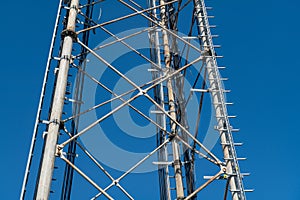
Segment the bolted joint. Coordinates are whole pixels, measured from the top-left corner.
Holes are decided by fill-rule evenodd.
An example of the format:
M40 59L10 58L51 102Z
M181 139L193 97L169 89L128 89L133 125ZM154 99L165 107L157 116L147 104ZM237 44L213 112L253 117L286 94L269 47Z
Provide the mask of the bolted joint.
M231 178L230 177L228 174L224 173L220 175L219 178L219 179L224 180Z
M60 125L60 120L56 119L51 120L48 124L52 124L52 123L56 125Z
M63 147L60 145L56 145L56 149L55 156L59 157L63 156Z
M113 183L116 187L117 186L119 185L119 180L114 180Z
M77 42L77 33L75 31L67 29L66 29L62 31L61 34L61 38L63 39L68 36L72 38L74 42Z
M172 164L176 165L180 165L181 167L182 164L180 160L178 159L173 161L175 162Z
M49 125L53 123L53 124L58 125L60 130L63 130L64 128L64 122L57 119L54 119L50 121L49 120L48 125Z
M175 131L172 131L169 135L169 140L172 141L176 136L177 135Z

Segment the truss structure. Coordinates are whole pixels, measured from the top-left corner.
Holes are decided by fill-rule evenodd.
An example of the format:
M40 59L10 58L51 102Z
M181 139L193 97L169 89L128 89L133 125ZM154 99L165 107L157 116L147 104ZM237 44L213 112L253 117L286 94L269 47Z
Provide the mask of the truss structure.
M213 44L213 38L219 36L211 34L211 29L216 26L210 25L208 12L211 8L206 6L204 0L148 0L142 1L128 0L60 0L35 125L20 199L160 199L164 200L177 199L224 199L245 200L247 191L243 185L243 177L249 173L241 173L237 156L235 147L242 144L233 142L233 133L239 130L232 127L229 119L236 117L228 115L227 106L233 104L226 101L226 90L223 84L226 78L221 77L220 70L224 68L218 65L217 59L221 58L214 49L220 47Z

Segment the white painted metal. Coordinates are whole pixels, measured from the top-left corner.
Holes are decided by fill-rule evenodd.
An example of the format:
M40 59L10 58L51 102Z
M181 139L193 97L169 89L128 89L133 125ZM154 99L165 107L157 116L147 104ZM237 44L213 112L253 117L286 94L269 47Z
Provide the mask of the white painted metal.
M102 117L98 119L71 137L57 146L61 117L65 99L65 94L74 36L66 34L62 43L62 53L57 71L57 77L50 118L47 122L48 128L45 147L37 190L36 199L47 199L50 192L55 156L59 156L100 192L93 199L103 195L110 199L109 189L116 186L130 199L134 198L118 183L125 177L155 153L163 155L158 161L153 163L165 168L168 176L169 164L174 168L176 199L189 199L194 198L196 194L216 179L225 179L219 176L223 173L228 174L230 188L234 200L244 200L245 198L242 180L243 175L239 171L234 145L240 145L233 143L231 132L238 130L231 127L228 119L236 116L228 116L226 106L231 104L225 102L225 92L229 92L222 86L222 81L226 79L220 77L219 70L223 68L217 66L216 58L221 57L215 55L214 48L219 47L212 44L212 37L209 28L213 27L208 24L208 18L203 0L194 0L195 16L198 23L199 33L197 37L190 36L186 37L180 37L177 32L168 27L170 14L168 10L173 2L180 7L180 1L158 0L147 0L152 5L146 10L132 0L128 0L134 7L122 0L117 0L135 12L97 25L93 24L89 27L78 31L77 34L98 28L112 36L115 40L100 47L102 48L119 42L146 60L153 67L149 70L153 75L153 79L147 88L139 86L97 53L95 49L91 49L84 41L77 40L79 45L97 58L109 68L134 87L139 93L128 100L122 98L126 93L119 95L104 86L96 79L88 74L81 68L72 63L82 74L101 86L115 97L80 113L76 113L61 122L65 122L84 114L116 99L122 100L122 104ZM116 179L88 152L75 140L93 127L125 106L128 106L150 122L155 125L157 130L165 133L165 138L158 147ZM191 93L195 92L210 93L212 97L212 103L216 111L217 124L216 128L220 133L225 162L223 162L200 142L189 130L187 123L183 122L185 115L185 106L181 106L180 103L184 104L183 88L180 88L180 80L181 72L199 61L203 61L206 65L207 72L210 85L208 89L191 88ZM181 150L192 150L196 153L222 169L218 174L209 178L210 180L191 192L187 192L186 198L181 165L189 162L182 162ZM74 140L83 151L104 173L112 181L104 190L76 165L65 158L62 150L64 146ZM121 38L106 29L105 26L137 15L145 18L154 26ZM176 70L172 67L170 47L174 47L174 42L181 42L200 54L199 58L192 61ZM126 39L134 36L148 30L153 39L151 47L156 49L156 62L141 54L138 50L126 43ZM148 98L156 107L152 113L157 115L156 122L141 111L132 106L131 102L140 96ZM71 34L75 31L76 17L78 12L82 13L78 10L79 0L71 0L71 4L68 8L69 12L67 28ZM147 93L155 87L160 88L156 95L161 99L159 103ZM165 199L170 200L171 196L169 178L165 185ZM207 155L203 154L188 143L188 138L194 141ZM201 49L190 43L190 39L201 39ZM173 160L169 161L167 147L169 143L172 148L168 151L172 152ZM162 57L164 58L165 68L161 67ZM182 109L180 115L176 110L178 106ZM165 55L161 56L161 44ZM174 51L177 55L181 55L179 51ZM165 91L169 97L165 98ZM169 110L165 109L167 103ZM160 17L156 14L160 11ZM226 161L226 167L223 166Z
M172 149L174 165L174 172L175 176L176 188L177 199L183 199L184 197L184 193L182 177L181 160L180 155L180 151L178 142L176 138L175 138L171 141L172 145ZM167 82L168 97L170 114L171 118L170 126L171 129L171 133L175 135L177 134L176 127L176 123L173 121L176 121L175 100L172 83L172 79L168 79ZM169 46L169 41L167 32L165 30L162 30L163 44L164 50L165 66L167 71L171 73L171 66L170 68L171 60L171 56ZM160 0L161 10L160 9L161 19L161 25L163 28L167 28L167 23L166 25L167 19L166 6L162 6L165 4L165 0Z
M159 71L153 73L153 79L157 79L155 78L164 76L161 64L161 51L160 46L159 33L161 32L161 28L157 27L152 34L154 41L149 43L155 43L151 45L155 48L157 64L158 65L160 70L157 70ZM168 165L164 166L161 165L159 166L164 168L167 177L163 177L166 181L165 185L160 187L164 187L165 191L162 192L165 194L162 194L166 200L171 200L170 180L169 173L169 169ZM170 163L170 161L168 161L168 150L167 145L164 145L158 153L159 163ZM160 130L158 129L157 134L160 134L159 131L166 130L166 116L163 112L159 111L156 114L157 122L164 128ZM163 83L159 83L159 97L161 100L160 106L165 110L165 106L164 104L165 100L163 86L164 88ZM149 1L150 7L154 7L156 8L156 0L151 0ZM153 9L153 14L155 18L158 18L157 11L157 10L158 9ZM167 139L166 134L163 139L165 140ZM152 38L149 39L152 40Z
M214 48L208 22L206 8L203 0L194 0L195 12L199 29L199 35L207 35L207 37L201 37L202 45L204 46L203 50L204 57L206 54L205 62L207 66L208 79L210 84L212 100L216 112L217 120L217 124L220 134L224 157L226 161L226 173L231 174L235 174L230 177L229 183L231 190L233 200L245 200L246 198L239 167L232 137L232 129L229 122L225 101L225 98L223 85L220 79L220 75L218 69ZM223 145L226 143L227 145Z
M45 143L44 151L38 184L37 189L36 195L36 199L41 200L48 199L50 192L55 159L55 155L57 150L57 142L59 134L60 122L65 99L65 94L68 74L71 56L73 44L73 40L72 36L66 35L64 39L63 44L61 56L62 56L59 66L59 71L57 77L56 83L56 87L54 93L52 108L50 116L50 123L48 127L48 132ZM72 0L70 5L70 9L68 19L67 30L73 32L75 31L76 19L77 15L77 11L79 3L79 0Z

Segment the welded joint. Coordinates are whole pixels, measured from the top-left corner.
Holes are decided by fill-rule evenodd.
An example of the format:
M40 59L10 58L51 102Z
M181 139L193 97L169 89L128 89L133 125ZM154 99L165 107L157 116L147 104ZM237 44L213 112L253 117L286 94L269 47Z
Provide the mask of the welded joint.
M56 145L56 149L55 156L63 158L61 157L64 157L65 153L64 151L63 153L63 146L61 145Z
M115 186L119 186L119 180L113 180L112 182Z
M220 165L220 171L224 173L226 173L227 169L225 165L221 164L223 165Z
M142 89L139 89L139 91L138 95L141 96L148 94L147 93L147 91Z
M170 100L169 103L170 108L171 107L175 107L176 105L174 101L175 100Z
M168 133L169 137L168 136L170 143L177 135L175 131L172 131L169 135Z

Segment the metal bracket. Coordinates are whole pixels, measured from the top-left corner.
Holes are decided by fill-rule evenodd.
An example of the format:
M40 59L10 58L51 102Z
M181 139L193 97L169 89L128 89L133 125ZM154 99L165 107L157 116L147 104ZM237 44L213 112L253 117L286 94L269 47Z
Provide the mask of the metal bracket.
M56 119L54 119L48 122L50 123L47 124L55 123L53 124L60 125L60 120Z
M59 145L56 145L56 149L55 156L59 157L63 156L64 152L63 151L63 147Z
M69 101L73 103L80 104L84 104L84 102L82 101L80 101L73 99L65 97L65 100Z
M62 31L61 34L62 39L63 39L68 36L72 38L74 42L77 42L77 33L75 31L67 29L66 29Z

